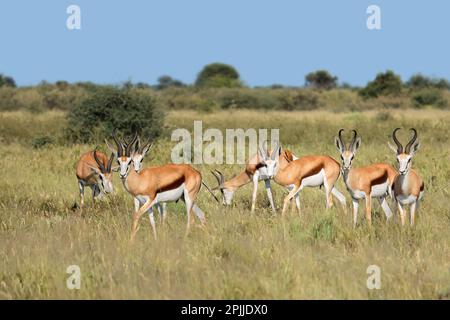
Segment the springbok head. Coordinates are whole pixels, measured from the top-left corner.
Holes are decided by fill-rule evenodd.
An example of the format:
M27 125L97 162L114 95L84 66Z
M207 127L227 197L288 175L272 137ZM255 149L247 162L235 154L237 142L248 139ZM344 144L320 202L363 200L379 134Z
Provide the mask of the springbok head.
M143 160L146 154L152 146L153 145L150 140L146 141L148 142L142 145L139 137L137 137L137 138L134 150L131 155L134 166L134 170L138 173L141 169Z
M116 145L116 148L114 148L109 144L107 140L105 140L108 147L110 149L114 152L117 157L117 161L119 166L119 174L121 179L125 179L127 177L130 165L132 161L132 153L134 149L134 146L137 140L137 133L133 136L129 142L121 142L117 136L117 130L115 129L112 136L114 141Z
M412 165L412 158L419 149L421 145L417 139L417 133L416 129L412 128L410 130L413 134L412 138L404 148L398 139L396 135L397 131L401 128L396 128L393 132L392 138L396 145L396 147L392 145L388 142L389 147L396 153L396 155L398 166L398 170L401 175L405 175L410 169Z
M112 163L115 156L113 152L110 157L106 166L107 167L105 167L103 162L98 158L96 149L95 151L94 149L93 155L98 167L91 167L91 168L98 176L102 187L106 194L107 193L112 193L113 191L112 176Z
M277 174L279 167L279 158L281 154L281 147L278 142L277 142L275 147L270 155L269 154L267 150L267 143L265 143L261 146L259 148L258 154L260 158L261 164L263 166L266 168L267 175L270 179L271 178Z
M335 144L341 156L342 166L342 170L350 170L355 155L361 144L361 138L357 136L356 130L352 130L353 134L352 139L347 149L342 137L342 133L345 129L340 129L337 137L335 137Z
M223 175L220 171L216 169L217 170L211 171L211 172L216 179L218 183L217 187L212 188L213 192L215 190L220 190L222 195L222 201L223 205L231 205L234 193L235 190L233 190L229 189L224 186L225 180L224 176Z

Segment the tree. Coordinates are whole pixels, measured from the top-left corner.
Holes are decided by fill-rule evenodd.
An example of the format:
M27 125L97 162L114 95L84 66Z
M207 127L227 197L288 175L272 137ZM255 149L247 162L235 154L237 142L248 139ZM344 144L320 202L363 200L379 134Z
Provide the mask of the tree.
M393 95L397 95L401 93L402 87L402 82L400 76L396 75L393 71L389 70L385 72L377 74L376 78L372 81L367 84L365 88L364 88L359 91L360 95L366 98L375 98L379 96Z
M312 72L306 75L305 78L305 86L310 87L318 89L323 89L328 90L336 87L337 85L338 78L336 76L332 76L328 71L324 70L317 70L319 71Z
M69 112L67 118L67 137L74 142L82 142L101 141L106 137L110 136L111 132L116 128L121 132L129 136L136 132L142 135L146 138L155 138L160 135L164 116L154 95L131 88L131 89L109 86L104 87L99 87L80 103L72 108Z
M430 78L421 74L414 74L406 83L406 85L411 88L418 89L429 88L446 89L450 89L450 83L445 79L440 79Z
M15 80L11 77L0 74L0 87L4 87L3 86L7 87L11 87L15 88L16 86Z
M240 80L240 76L236 69L232 66L226 64L220 63L215 63L206 65L198 75L195 84L196 86L213 87L238 87L242 85Z
M167 75L163 75L158 78L158 84L156 85L156 89L161 90L171 87L184 87L185 85L184 83L179 80L173 78Z

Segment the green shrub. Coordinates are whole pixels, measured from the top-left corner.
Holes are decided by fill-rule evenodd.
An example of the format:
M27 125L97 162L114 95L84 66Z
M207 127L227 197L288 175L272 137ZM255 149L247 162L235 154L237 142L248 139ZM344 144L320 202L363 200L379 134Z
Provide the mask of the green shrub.
M240 87L241 85L240 76L236 69L229 65L221 63L211 63L213 64L206 65L198 75L196 81L196 86L217 88L224 87Z
M68 125L66 131L67 138L71 141L76 142L87 142L95 140L100 141L105 137L109 136L114 129L117 128L126 135L131 135L136 131L140 134L151 139L156 138L161 132L163 125L163 114L155 97L144 90L136 89L129 89L109 86L107 87L97 88L93 93L80 103L72 108L68 114L67 119Z
M43 147L54 143L54 139L52 137L48 136L41 136L33 139L32 143L32 147L35 149L39 149Z
M16 86L15 80L11 77L0 74L0 87L11 87L15 88Z
M328 71L324 70L317 70L319 71L312 72L306 75L305 79L305 83L307 87L311 87L312 88L329 90L337 87L337 83L338 79L336 76L332 76Z
M384 73L379 73L374 80L368 83L367 86L359 91L361 95L365 98L375 98L380 96L397 95L401 94L402 88L402 82L400 76L397 75L392 71L389 70Z
M412 99L414 107L420 108L426 106L433 106L441 108L445 107L447 105L447 101L443 96L441 90L434 88L425 88L420 90L413 94Z

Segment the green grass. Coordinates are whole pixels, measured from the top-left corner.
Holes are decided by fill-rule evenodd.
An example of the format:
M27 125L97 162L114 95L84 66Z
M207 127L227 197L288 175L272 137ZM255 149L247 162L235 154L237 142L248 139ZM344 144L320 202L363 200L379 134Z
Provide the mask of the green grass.
M361 210L357 230L352 229L351 216L336 207L326 212L323 190L305 189L301 195L304 217L300 220L295 212L283 218L271 214L261 182L255 214L250 213L250 184L237 192L233 207L226 209L216 204L204 189L200 194L198 204L207 214L207 230L196 228L185 238L186 215L182 204L169 204L168 225L162 229L158 219L158 241L153 240L147 217L143 216L135 243L129 246L133 201L115 176L115 195L94 205L88 192L85 214L81 215L70 209L78 197L74 167L79 155L95 146L81 145L68 146L61 143L60 132L64 125L64 113L50 112L38 115L22 112L0 113L0 243L0 299L71 298L228 299L437 299L450 297L450 211L447 204L450 193L450 169L448 139L450 132L450 113L435 110L393 112L387 117L374 112L337 114L322 112L306 113L237 111L231 114L223 112L207 114L186 111L169 114L165 123L169 129L181 127L192 128L193 120L202 119L204 128L279 128L283 144L298 155L325 154L338 158L332 139L340 127L357 129L362 137L362 144L354 165L363 165L379 161L394 163L394 156L387 146L388 137L395 127L417 127L422 146L412 165L421 173L426 185L426 193L414 227L400 228L398 216L388 225L377 202L374 208L374 226L368 229ZM166 138L157 142L145 164L160 164L170 161L170 149L175 143ZM196 165L209 185L215 185L209 169L217 166L228 177L242 170L242 165L202 166ZM74 264L81 267L81 290L67 290L66 285L66 267ZM374 264L381 268L381 290L368 290L366 268ZM37 149L32 147L34 138L44 135L55 137L54 143ZM275 199L279 210L285 191L276 185ZM350 199L340 179L338 187ZM400 134L403 142L406 138L406 129Z

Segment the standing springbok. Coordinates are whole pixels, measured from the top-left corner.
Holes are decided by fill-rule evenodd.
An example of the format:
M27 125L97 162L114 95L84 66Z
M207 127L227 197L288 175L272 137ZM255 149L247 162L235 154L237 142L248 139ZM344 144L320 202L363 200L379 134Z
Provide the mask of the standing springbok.
M211 171L217 180L218 184L213 190L219 189L222 192L223 205L231 205L234 194L236 190L252 181L253 183L252 201L251 210L253 212L256 206L256 200L259 181L264 180L267 194L273 212L276 212L270 182L270 178L267 173L266 167L263 163L263 155L262 157L259 151L258 153L250 157L246 164L245 170L236 176L228 180L225 179L222 173L218 170ZM283 156L280 158L279 165L279 169L281 170L291 161L298 158L289 150L286 149L282 151ZM272 150L268 151L272 153ZM266 156L269 153L265 153Z
M392 212L386 200L386 196L391 194L391 189L396 175L396 171L391 165L384 163L379 163L357 168L352 168L352 163L356 153L361 144L361 138L357 136L357 132L352 129L353 137L347 149L342 138L342 132L345 130L340 128L338 137L335 137L335 144L341 155L343 178L347 188L352 198L353 208L353 225L356 226L360 199L365 199L366 207L366 216L369 226L371 225L372 198L378 198L381 206L388 220L392 217Z
M419 203L423 196L424 192L424 182L416 171L412 169L412 158L420 148L420 144L417 138L417 131L413 128L409 129L413 132L413 136L404 149L395 134L401 128L396 128L393 132L392 137L397 147L397 149L388 142L389 146L396 154L398 166L398 173L393 185L394 197L401 219L401 224L404 225L406 220L405 213L403 206L408 205L410 206L410 223L413 227L415 218L415 213L419 206Z
M176 201L180 199L185 202L187 214L187 222L186 235L187 235L193 222L192 212L194 211L203 226L206 222L203 212L195 203L198 194L202 184L212 193L211 191L203 181L200 173L191 166L184 164L168 164L161 166L142 169L139 173L134 170L130 170L132 159L131 154L137 139L137 134L125 147L117 138L114 131L113 137L117 147L118 162L120 169L120 177L125 188L131 195L139 200L143 205L134 213L130 241L133 241L138 229L138 223L141 216L147 211L160 202ZM155 240L156 238L156 231L153 211L149 211L150 220Z
M336 196L341 203L345 212L346 204L345 197L336 189L334 185L340 174L340 167L338 162L329 156L318 155L304 156L289 162L283 169L278 165L281 156L279 145L272 153L270 157L263 157L263 164L266 168L269 176L273 178L276 183L289 189L289 193L284 199L282 213L283 216L291 200L295 198L299 216L301 216L300 201L300 191L305 187L319 187L323 186L325 190L326 200L326 209L330 208L333 204L332 198L332 194ZM260 150L260 154L264 154L264 150Z
M77 163L76 168L76 174L78 181L80 197L80 208L83 209L84 203L84 189L86 185L92 189L93 199L100 199L103 195L103 191L110 194L113 190L112 179L112 164L114 157L113 153L109 159L104 153L94 150L83 154Z

